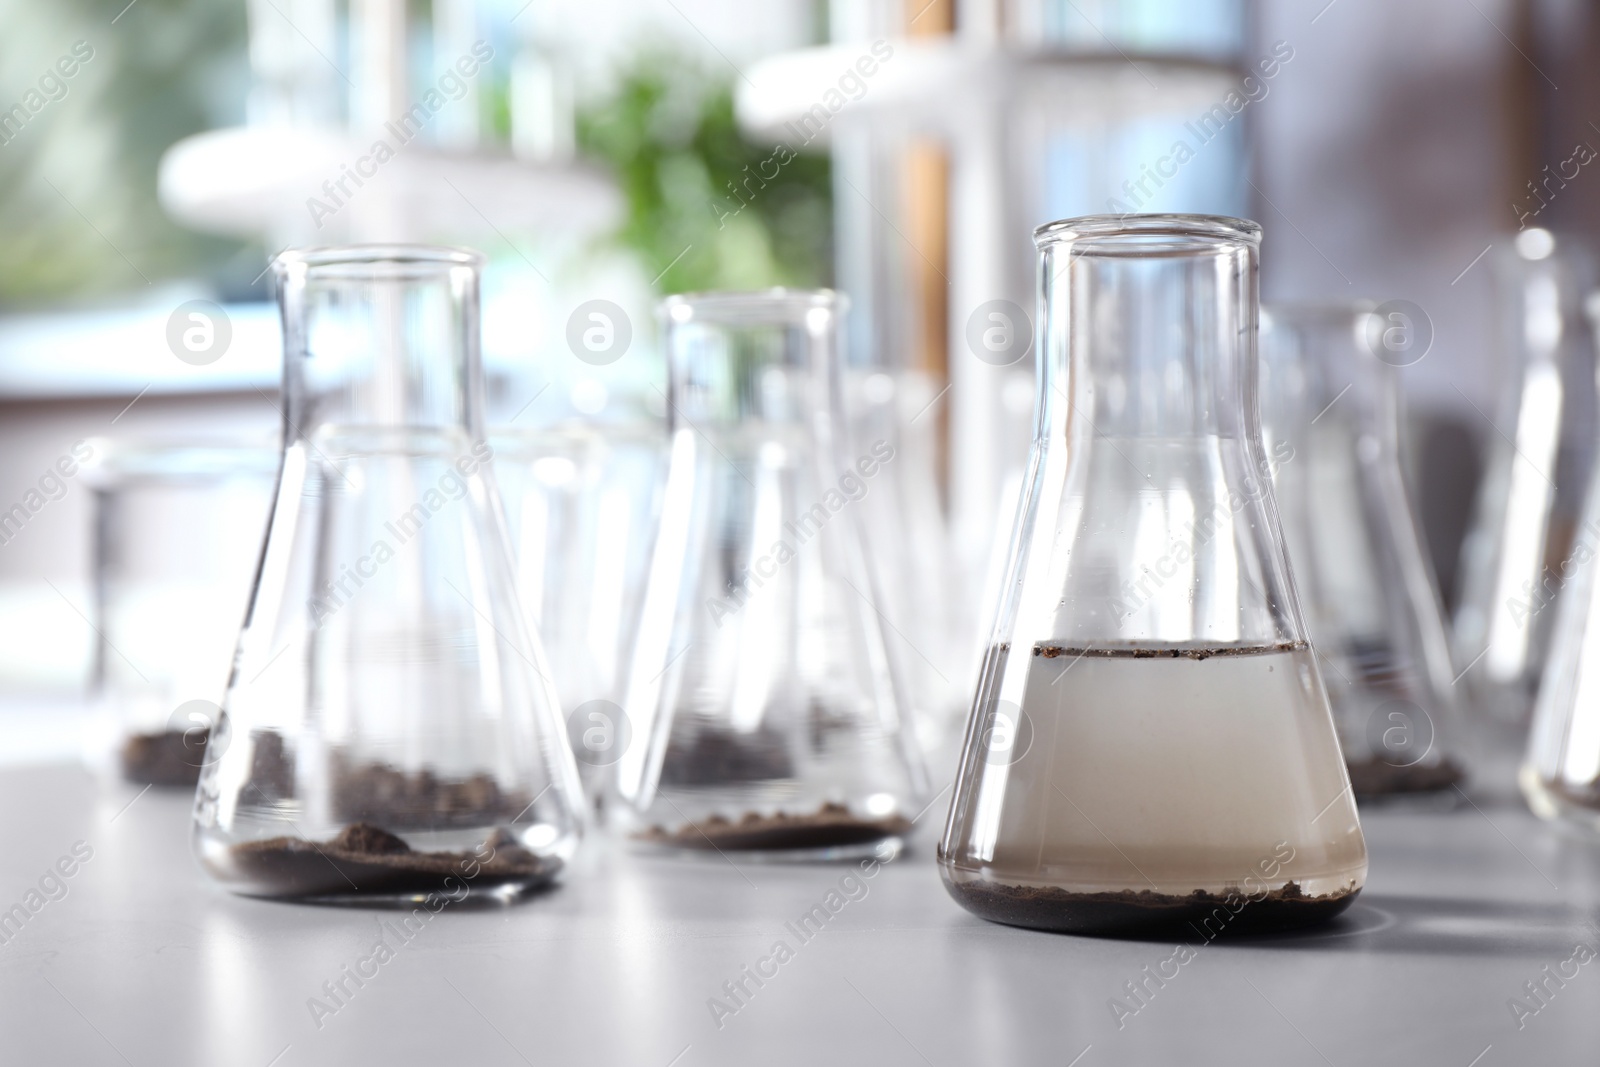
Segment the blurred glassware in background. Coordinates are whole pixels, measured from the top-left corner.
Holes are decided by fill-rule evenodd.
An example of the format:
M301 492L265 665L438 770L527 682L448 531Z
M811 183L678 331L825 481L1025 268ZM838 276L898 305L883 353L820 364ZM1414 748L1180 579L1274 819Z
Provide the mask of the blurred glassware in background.
M1035 250L1027 234L1048 220L1100 212L1196 211L1240 215L1249 204L1244 112L1268 94L1294 50L1280 41L1247 55L1247 5L1241 0L1006 0L984 4L929 4L916 0L835 0L828 7L831 44L770 57L752 65L740 86L739 115L747 132L781 139L803 154L828 146L833 158L837 284L852 300L851 357L894 375L918 372L949 393L925 416L944 503L950 560L940 581L954 603L986 602L997 590L1029 449L1034 380L1032 359ZM985 623L976 612L962 612L941 669L961 694L970 693L982 661ZM1004 317L1005 343L988 345L997 312ZM844 107L819 107L842 88L850 94Z
M1595 557L1600 554L1600 466L1596 467L1587 488L1581 523L1571 540L1572 548L1562 570L1563 588L1558 603L1547 610L1554 618L1549 655L1534 709L1525 758L1519 772L1519 784L1532 810L1544 819L1566 821L1592 832L1600 832L1600 687L1600 586L1595 579ZM1600 333L1600 293L1590 293L1585 302L1590 324Z
M1425 354L1408 347L1421 342L1416 331L1400 332L1370 304L1269 307L1261 315L1261 402L1263 431L1284 535L1313 645L1326 667L1323 673L1353 790L1360 799L1449 790L1464 777L1458 749L1464 734L1453 687L1453 672L1436 584L1422 544L1400 461L1400 399L1397 370Z
M665 473L664 430L658 423L567 423L544 429L522 430L503 427L492 430L496 475L506 507L517 568L517 588L523 608L547 655L580 774L591 804L602 805L610 772L630 737L621 712L623 670L635 636Z
M894 460L880 468L873 490L858 503L873 570L882 580L880 610L887 628L885 638L908 666L907 693L913 723L925 752L941 774L952 766L966 710L968 676L962 665L969 656L964 641L970 623L956 614L955 584L949 579L955 563L939 489L940 474L937 424L930 414L940 400L937 378L915 368L879 369L853 367L843 376L851 439L858 442L886 441L893 450Z
M1018 926L1097 933L1183 928L1225 909L1233 928L1298 926L1331 917L1348 907L1365 881L1367 856L1329 706L1307 638L1276 516L1257 414L1257 268L1261 228L1248 220L1190 215L1099 215L1038 228L1042 357L1030 477L1011 539L1011 554L939 854L942 878L954 900L981 917Z
M284 326L284 448L274 508L219 727L214 731L197 794L195 846L203 867L226 886L247 895L307 899L417 899L432 893L511 895L555 878L573 854L584 819L582 796L546 659L518 604L513 559L483 423L478 310L482 256L468 251L410 246L362 246L284 253L273 263Z
M890 441L849 442L841 386L841 299L829 291L775 290L671 297L662 305L669 369L670 467L625 705L637 741L623 752L616 781L633 838L665 848L758 854L776 859L896 855L927 791L923 762L908 712L907 666L885 639L878 611L883 583L868 563L860 508L899 457Z
M1595 281L1590 252L1569 238L1530 227L1494 260L1501 324L1501 408L1493 414L1486 473L1479 490L1474 519L1461 548L1461 596L1454 618L1453 659L1483 743L1477 746L1486 762L1486 772L1509 783L1544 673L1562 584L1572 571L1580 509L1594 466L1598 429L1594 334L1583 313L1582 302Z
M113 765L133 783L194 788L229 677L236 640L257 566L277 469L278 451L265 443L99 439L84 474L93 490L93 578L96 643L91 687L104 721L91 740L93 761Z

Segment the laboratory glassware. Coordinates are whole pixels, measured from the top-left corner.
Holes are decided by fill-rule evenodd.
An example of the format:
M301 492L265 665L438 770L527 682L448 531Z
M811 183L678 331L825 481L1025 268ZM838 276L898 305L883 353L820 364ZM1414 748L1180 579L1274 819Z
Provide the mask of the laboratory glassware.
M1481 415L1492 422L1483 435L1490 451L1472 523L1461 547L1461 592L1453 627L1453 656L1485 755L1520 752L1549 654L1556 606L1570 571L1583 495L1594 468L1596 426L1595 344L1580 304L1595 280L1591 255L1576 242L1539 228L1528 228L1492 256L1499 317L1499 408Z
M876 490L895 454L890 442L847 442L840 384L840 298L829 291L773 291L672 296L662 306L669 371L669 472L625 704L631 728L639 738L618 762L618 787L633 838L665 848L781 859L895 855L926 793L925 771L907 711L904 665L883 635L878 581L868 561L860 526L862 498Z
M1539 690L1518 782L1530 806L1540 817L1567 822L1591 832L1600 832L1600 692L1600 589L1595 580L1597 550L1600 546L1600 470L1596 468L1587 492L1582 519L1563 569L1562 595L1554 609L1554 630L1545 676ZM1591 294L1586 301L1590 322L1600 324L1600 295Z
M511 553L483 425L478 315L481 256L469 251L413 246L357 246L285 252L273 262L284 331L284 439L275 500L221 716L195 798L195 847L203 868L230 888L249 895L324 900L454 900L475 892L503 899L556 878L577 846L585 812L546 659L518 604Z
M1326 693L1308 643L1279 528L1257 410L1257 268L1261 229L1254 222L1213 216L1131 215L1070 218L1036 230L1040 256L1039 398L1028 478L938 858L947 889L960 904L984 918L1021 926L1096 934L1192 927L1209 937L1248 928L1285 928L1323 920L1347 908L1365 881L1367 856Z
M1353 789L1359 798L1446 791L1452 795L1464 772L1458 749L1462 736L1440 599L1419 534L1401 463L1399 365L1421 355L1404 347L1421 340L1389 316L1406 312L1366 304L1270 306L1261 315L1262 420L1275 495L1311 637L1321 664Z
M194 788L205 760L210 729L215 725L264 530L277 464L276 448L269 444L222 440L99 438L84 443L91 456L84 469L93 493L92 546L96 642L92 686L104 728L96 731L96 761L115 765L120 776L135 784Z

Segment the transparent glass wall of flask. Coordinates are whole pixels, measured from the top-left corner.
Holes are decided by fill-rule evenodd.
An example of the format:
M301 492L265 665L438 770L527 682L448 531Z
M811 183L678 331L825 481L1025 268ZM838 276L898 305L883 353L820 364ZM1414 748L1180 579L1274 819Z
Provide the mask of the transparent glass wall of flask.
M413 899L481 892L504 898L557 876L576 847L584 814L580 790L546 659L519 608L504 516L482 423L477 310L481 257L471 252L415 247L361 246L285 253L274 263L285 336L285 440L275 500L221 718L196 794L195 845L203 867L226 886L249 895L310 899Z
M551 666L579 773L592 804L602 804L613 767L633 738L621 709L623 677L637 625L664 479L664 431L659 423L638 421L602 424L567 423L532 430L497 429L492 436L497 477L504 499L517 566L518 591L527 618L541 639Z
M939 489L938 436L932 410L939 405L941 388L930 374L909 367L861 368L845 379L853 440L891 457L880 466L860 504L871 564L880 579L886 641L896 646L908 668L906 680L913 721L924 749L943 772L951 764L965 718L965 693L971 681L966 635L971 623L956 615L955 559Z
M209 733L216 722L258 556L276 472L278 450L264 443L100 439L91 443L94 457L85 472L93 487L93 568L97 640L92 687L104 721L90 757L133 784L193 788L203 765Z
M1600 834L1600 688L1600 587L1595 578L1600 552L1600 468L1595 469L1586 493L1583 514L1562 570L1563 583L1559 600L1553 609L1553 632L1545 675L1538 694L1518 782L1532 810L1542 818L1561 821ZM1600 324L1600 293L1594 293L1586 301L1590 322Z
M1382 342L1392 323L1366 305L1274 306L1263 311L1261 336L1262 420L1277 504L1315 650L1319 654L1354 792L1362 799L1452 790L1464 775L1458 747L1463 737L1437 587L1420 539L1400 457L1400 400L1397 365L1422 353L1392 352Z
M1129 216L1075 218L1040 228L1040 398L1028 481L1014 531L1009 568L969 726L938 861L948 890L966 908L995 922L1106 934L1193 924L1200 930L1287 927L1322 920L1347 907L1366 880L1366 852L1323 684L1306 636L1279 528L1256 406L1257 258L1261 229L1251 221L1203 216Z
M908 713L902 664L885 640L877 609L881 584L869 565L860 526L860 503L892 457L881 448L846 441L839 378L839 300L832 292L777 291L672 297L662 306L669 363L670 471L624 707L637 740L618 762L617 786L634 839L667 848L778 858L835 858L896 853L926 797L925 771Z
M1500 406L1484 436L1490 450L1473 521L1461 548L1461 592L1453 623L1453 658L1488 760L1512 762L1525 743L1524 733L1543 677L1565 570L1570 569L1582 499L1594 466L1597 419L1593 334L1580 304L1595 279L1588 251L1541 228L1519 232L1511 248L1493 256L1499 308Z

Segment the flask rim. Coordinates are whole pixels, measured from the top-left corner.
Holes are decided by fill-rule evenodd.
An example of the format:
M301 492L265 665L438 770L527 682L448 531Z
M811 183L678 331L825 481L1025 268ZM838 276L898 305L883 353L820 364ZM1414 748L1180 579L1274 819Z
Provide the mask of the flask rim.
M1197 253L1228 244L1258 248L1262 237L1262 227L1252 219L1218 215L1169 213L1090 214L1063 219L1041 225L1034 230L1034 244L1041 250L1060 244L1074 243L1074 252L1095 255L1139 255Z
M669 295L658 304L658 315L664 322L681 323L696 321L740 325L776 324L801 320L812 310L823 309L837 318L848 309L848 298L843 294L828 288L805 289L773 287L761 290L711 290Z
M397 243L374 243L307 247L286 249L273 258L271 268L275 276L281 279L298 268L324 276L368 276L374 273L386 275L424 275L455 267L466 267L480 273L486 262L486 256L471 248Z

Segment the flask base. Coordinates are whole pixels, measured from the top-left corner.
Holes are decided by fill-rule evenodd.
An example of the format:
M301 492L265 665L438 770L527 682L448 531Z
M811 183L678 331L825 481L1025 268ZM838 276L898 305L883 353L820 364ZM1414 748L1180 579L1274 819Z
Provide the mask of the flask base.
M826 804L810 814L748 812L736 820L717 814L670 829L656 824L632 835L639 844L673 850L712 853L736 852L743 858L758 861L823 861L873 858L890 860L901 852L912 824L902 816L867 818L855 814L844 804Z
M1105 936L1153 936L1169 934L1198 933L1208 941L1223 933L1265 933L1286 931L1327 922L1348 908L1361 890L1353 885L1342 891L1318 897L1304 896L1299 884L1292 881L1253 900L1238 892L1219 894L1198 890L1186 895L1159 894L1150 890L1079 893L1058 888L979 881L956 881L946 876L943 881L951 897L973 914L996 923L1046 931Z
M420 851L411 849L402 839L379 828L360 823L351 825L330 841L320 843L297 837L276 837L230 845L207 842L201 845L201 862L223 883L241 895L306 902L373 905L411 903L441 896L453 901L488 895L505 901L553 882L563 865L559 859L541 857L520 846L509 832L495 831L481 847L472 851Z

